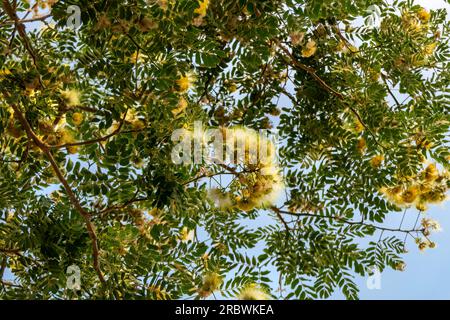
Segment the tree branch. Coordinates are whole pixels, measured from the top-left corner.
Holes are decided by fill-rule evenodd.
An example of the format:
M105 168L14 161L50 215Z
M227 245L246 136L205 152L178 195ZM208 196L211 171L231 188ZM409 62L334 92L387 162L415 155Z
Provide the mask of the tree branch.
M276 214L278 218L283 224L285 227L288 234L288 235L290 234L290 230L291 230L288 224L284 218L283 217L280 211L278 210L273 210Z
M73 146L81 146L88 145L101 142L106 141L112 137L120 133L122 127L124 122L122 121L121 121L117 129L115 130L111 133L105 136L104 136L94 139L83 141L71 143L62 144L58 145L49 145L46 147L53 149L60 149Z
M278 42L278 46L289 58L289 60L282 56L283 60L284 58L287 63L292 63L295 67L300 69L306 72L325 90L333 95L344 103L358 119L366 130L367 130L374 140L378 146L385 150L385 147L378 142L378 140L373 132L367 125L363 120L358 111L347 102L346 103L344 95L333 88L324 81L321 77L316 74L316 70L306 65L299 62L293 55L289 50L289 49L285 47Z
M14 283L8 281L2 280L0 280L0 284L4 286L6 286L18 288L22 288L22 286L14 284Z
M321 78L316 74L316 70L306 65L299 62L288 49L279 43L278 42L278 47L289 57L290 61L285 61L287 62L291 62L296 67L306 72L324 89L328 92L332 93L335 96L341 100L344 100L344 95L334 89L330 86ZM283 58L285 58L284 55Z
M1 23L0 22L0 27L1 27L9 25L13 25L17 23L23 24L26 23L41 21L43 21L47 19L53 15L51 14L47 14L45 15L39 16L32 18L25 19L14 21L8 21Z
M6 269L7 263L7 261L8 257L4 257L2 260L2 262L0 266L0 281L4 280L3 279L3 276Z
M395 103L400 110L401 106L401 105L397 98L393 93L391 89L387 80L387 76L382 73L381 72L381 76L386 86L387 90L389 94L393 99Z
M299 217L308 217L318 219L330 220L334 220L341 223L349 225L357 225L369 227L379 230L393 232L409 233L416 232L423 232L425 229L415 229L415 226L412 230L407 230L399 228L389 228L376 225L367 223L360 221L353 221L349 220L336 216L329 216L321 215L306 213L298 213L287 211L282 210L276 207L271 207L271 210L279 214L284 214Z
M54 171L65 190L72 204L81 215L85 222L90 239L91 238L93 253L93 266L102 284L106 282L101 271L99 264L99 253L98 242L94 225L91 221L91 215L83 208L69 184L63 175L53 155L47 145L41 141L33 131L30 125L20 110L16 105L12 104L11 107L13 108L15 115L27 134L28 138L34 142L42 151L48 159Z
M8 255L16 255L20 254L20 250L16 249L0 248L0 252Z
M37 59L25 30L25 26L24 25L18 17L14 9L11 5L8 0L3 0L3 6L10 19L14 21L15 28L18 32L22 40L25 47L25 48L32 58L34 66L38 71L37 60ZM44 87L40 77L39 76L39 81L41 86Z

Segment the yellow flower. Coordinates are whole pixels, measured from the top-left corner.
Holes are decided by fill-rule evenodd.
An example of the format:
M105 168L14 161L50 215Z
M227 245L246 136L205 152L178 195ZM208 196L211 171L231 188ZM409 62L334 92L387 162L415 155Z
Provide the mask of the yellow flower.
M430 229L438 232L442 230L440 225L439 222L433 219L429 218L423 218L421 222L422 227L426 229Z
M389 201L395 204L401 204L402 201L401 198L402 187L398 186L390 188L382 188L381 187L380 192L384 194Z
M311 40L308 41L306 45L302 50L302 57L307 58L311 57L312 56L316 53L317 49L317 46L315 41L311 39Z
M207 297L213 293L214 291L218 290L221 285L223 281L221 276L218 274L214 272L209 272L204 276L203 281L202 287L198 290L198 294L202 297Z
M416 186L411 186L401 194L401 199L406 203L413 203L417 198L419 194L419 188Z
M428 22L431 16L431 14L424 8L422 8L418 11L417 16L423 23L424 23Z
M57 133L59 137L59 139L58 143L63 144L71 144L76 142L76 140L73 136L72 132L67 129L67 127L62 127ZM69 146L66 148L69 154L75 154L79 151L79 146Z
M270 295L264 290L259 286L255 284L250 284L243 288L238 297L239 300L270 300Z
M186 227L183 227L180 233L180 239L182 242L186 242L191 241L194 239L194 230L190 230Z
M278 172L273 175L266 175L258 178L256 182L253 187L251 198L252 202L254 202L258 208L264 208L273 204L278 200L283 191L285 187L281 176Z
M135 120L131 123L131 125L132 129L138 131L139 131L145 128L145 122L143 120L137 119Z
M133 109L128 109L125 116L125 121L129 123L130 123L136 120L137 116L136 115L136 111ZM124 114L121 114L121 118L123 118Z
M79 146L69 146L68 145L67 150L69 154L74 154L78 153L79 149Z
M422 252L429 247L429 243L427 242L419 242L418 245L419 250Z
M382 155L376 155L378 156L374 156L371 160L371 163L372 167L377 168L379 168L384 160L384 156Z
M239 199L238 197L237 206L238 208L243 211L249 212L256 208L256 203L251 199Z
M366 140L364 138L360 138L357 143L356 149L357 147L358 152L362 153L360 154L364 153L367 147Z
M444 190L440 190L437 188L421 195L421 198L424 202L429 203L440 203L446 200L446 195Z
M298 46L303 42L305 34L304 32L295 31L290 34L291 42L293 46Z
M182 113L188 106L188 101L183 97L181 97L179 101L176 109L172 110L172 113L175 117Z
M194 13L198 14L203 17L206 16L208 7L209 5L209 0L202 0L204 1L199 1L199 7L194 10Z
M423 51L424 54L427 55L432 55L434 52L437 46L437 42L433 42L435 43L432 43L428 45L426 45Z
M179 91L182 92L187 92L192 86L195 81L196 80L194 75L190 73L187 74L182 76L178 79L176 81L177 86Z
M224 193L218 189L214 188L209 191L208 196L215 204L219 209L224 210L231 208L233 205L231 199L229 195Z
M421 201L420 201L416 203L416 209L419 211L423 212L427 211L428 207L427 208L426 204Z
M72 121L74 125L78 126L83 122L84 118L83 114L79 112L74 112L76 113L73 113L72 117Z
M355 132L360 133L365 129L363 124L357 119L356 119L354 124L354 128Z
M222 132L225 144L224 153L223 158L219 161L228 161L232 163L241 165L247 169L247 172L243 173L236 182L236 188L223 192L217 189L210 190L210 196L220 208L236 208L240 210L248 212L255 209L264 208L274 204L278 199L285 187L281 171L276 161L276 149L275 145L271 139L259 134L255 131L247 128L238 127L236 128L222 128Z
M60 136L60 143L63 144L68 144L76 142L72 134L67 128L64 128L60 130L59 129L58 133Z
M402 262L400 262L395 265L395 270L400 271L404 271L406 268L406 264Z
M2 69L4 70L0 70L0 77L7 75L10 75L11 73L12 72L8 69Z
M72 107L79 106L80 104L80 92L74 89L70 89L62 91L61 92L61 97L65 102L68 107Z
M129 58L129 61L134 64L137 62L141 62L145 59L149 57L148 56L142 53L138 53L136 50Z
M424 171L424 177L426 181L430 182L434 181L439 177L439 173L435 165L434 164L430 164Z

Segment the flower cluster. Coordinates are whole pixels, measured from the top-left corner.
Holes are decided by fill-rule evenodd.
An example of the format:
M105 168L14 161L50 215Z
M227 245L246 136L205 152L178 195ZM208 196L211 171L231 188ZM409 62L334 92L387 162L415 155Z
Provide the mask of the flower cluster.
M180 233L180 240L183 242L188 242L193 240L195 235L195 231L194 230L190 230L186 227L183 227Z
M379 168L382 164L384 160L384 156L382 155L375 155L370 161L372 167L375 168Z
M421 222L421 224L424 229L423 233L424 233L425 236L427 236L431 234L431 231L437 231L435 232L441 231L441 227L439 223L439 222L430 218L423 218Z
M185 96L188 92L194 85L197 79L195 74L192 72L188 72L188 73L180 75L176 81L176 90L179 95L179 99L176 108L171 111L175 118L179 117L185 111L189 105L189 103Z
M239 300L270 300L270 296L265 289L262 288L256 284L252 284L245 286L241 291L238 297Z
M390 202L400 207L409 207L413 205L420 211L427 211L427 204L432 204L441 203L445 201L447 197L448 185L450 181L450 175L448 171L439 172L439 171L434 164L429 164L425 169L416 176L411 178L405 183L391 187L385 188L381 188L380 190Z
M65 105L65 113L60 114L55 117L50 117L46 119L40 119L37 124L37 128L35 128L35 132L38 138L45 143L55 146L60 145L65 145L70 144L66 148L70 154L74 154L78 152L80 146L70 145L76 143L75 133L72 128L67 124L66 113L69 115L73 108L81 105L80 99L81 93L77 90L73 89L61 90L59 96L61 100ZM7 109L9 116L7 128L7 133L13 138L17 139L25 135L25 132L14 114L14 110L10 107ZM80 126L84 120L84 115L79 112L73 112L69 121L70 124L76 127ZM33 150L39 151L38 147L34 145Z
M219 289L223 282L223 281L222 277L218 274L214 272L210 272L205 274L203 278L202 284L201 286L197 291L200 297L205 298L209 296L215 291Z
M193 24L196 26L200 26L203 24L203 20L206 15L207 15L207 11L209 6L209 1L211 0L203 0L198 2L199 7L197 7L194 11L194 13L198 16L194 19Z
M430 218L423 218L421 222L423 238L416 238L416 244L417 244L420 251L423 251L428 248L436 248L436 243L430 240L429 237L430 236L432 232L437 232L441 231L441 227L439 223L435 220Z
M192 87L196 80L196 78L194 74L192 73L188 73L184 75L182 75L178 78L176 82L178 91L181 93L184 93L188 91Z
M236 177L230 185L229 190L211 189L209 193L210 197L219 209L238 209L244 211L251 211L258 208L264 208L274 204L277 200L284 189L284 183L276 159L276 153L274 143L267 138L257 133L253 130L245 128L234 128L230 129L223 129L226 136L226 148L233 164L242 168L240 172L234 171L232 172Z
M416 243L418 246L419 250L423 252L425 249L430 248L436 248L436 243L431 241L427 238L418 238L416 239Z
M302 57L307 58L311 57L316 53L317 49L317 45L315 41L311 39L311 40L308 41L304 47L301 52L302 53Z
M412 33L424 31L428 30L428 23L432 15L424 8L420 8L417 12L412 12L404 11L401 16L402 24L404 28Z
M80 97L81 95L79 91L74 89L69 89L61 91L61 97L68 107L75 107L80 105Z

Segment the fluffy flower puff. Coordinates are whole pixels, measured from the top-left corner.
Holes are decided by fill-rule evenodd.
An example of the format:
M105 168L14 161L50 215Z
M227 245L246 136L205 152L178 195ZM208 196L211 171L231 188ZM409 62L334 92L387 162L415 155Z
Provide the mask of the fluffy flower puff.
M263 289L259 286L255 284L250 284L243 288L238 297L239 300L270 300L271 298L269 294Z

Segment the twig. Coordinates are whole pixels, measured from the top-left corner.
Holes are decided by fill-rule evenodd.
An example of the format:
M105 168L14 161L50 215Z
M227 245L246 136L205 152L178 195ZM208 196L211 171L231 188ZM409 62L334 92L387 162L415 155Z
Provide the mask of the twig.
M280 214L284 214L299 217L308 217L318 219L332 220L349 225L356 225L365 226L379 230L393 232L409 233L414 232L422 232L424 229L415 229L415 226L412 230L407 230L399 228L388 228L371 224L365 223L364 222L347 220L337 216L329 216L321 215L306 213L295 213L288 211L281 210L276 207L271 207L271 210Z
M39 71L37 63L37 59L25 30L25 26L24 25L18 17L15 11L11 5L8 0L3 0L3 6L5 10L8 15L14 22L16 28L19 34L23 41L25 48L32 58L35 68ZM40 77L39 76L39 80L41 87L44 87Z
M7 263L7 261L8 257L4 257L2 260L2 262L0 268L0 280L3 280L3 276L6 269Z
M22 286L14 284L14 283L8 281L2 280L0 280L0 284L4 286L14 287L18 288L22 288Z
M124 121L121 121L117 129L115 130L111 133L105 136L104 136L94 139L78 142L62 144L58 145L47 145L48 148L54 149L58 149L75 146L82 146L101 142L106 141L112 137L120 133L124 123Z
M278 47L289 57L291 64L292 62L295 66L308 73L322 88L331 93L335 96L341 100L344 100L344 95L334 89L326 83L323 79L318 76L315 69L304 64L299 62L287 48L280 44L278 44Z
M383 80L386 85L387 90L391 97L392 97L398 108L401 108L401 105L397 98L393 93L387 81L387 80L386 76L382 73L381 72L381 76Z
M118 127L111 133L105 136L94 139L83 141L58 145L47 145L46 144L47 148L54 149L59 149L74 146L81 146L86 145L103 142L120 133L125 121L128 112L128 108L124 114L120 122ZM131 133L140 132L144 130L145 129L141 129L137 130L130 130L122 132L123 133Z
M363 120L358 111L354 107L350 106L348 102L345 101L344 95L333 88L324 81L321 77L317 75L316 70L304 64L299 62L288 49L279 43L278 42L278 47L288 56L290 61L285 61L292 64L296 67L306 72L325 90L333 95L344 103L358 119L363 126L369 133L372 137L377 145L383 149L387 149L383 145L378 142L378 140L373 132L367 125ZM285 59L284 55L282 59Z
M290 230L291 230L288 224L284 218L283 217L280 211L278 210L273 210L276 214L280 221L282 222L286 229L287 235L290 235Z
M32 18L27 19L23 19L16 21L7 21L0 24L0 28L1 27L9 25L13 25L17 23L23 24L32 22L41 21L45 20L52 16L52 14L47 14L45 15L39 16Z

